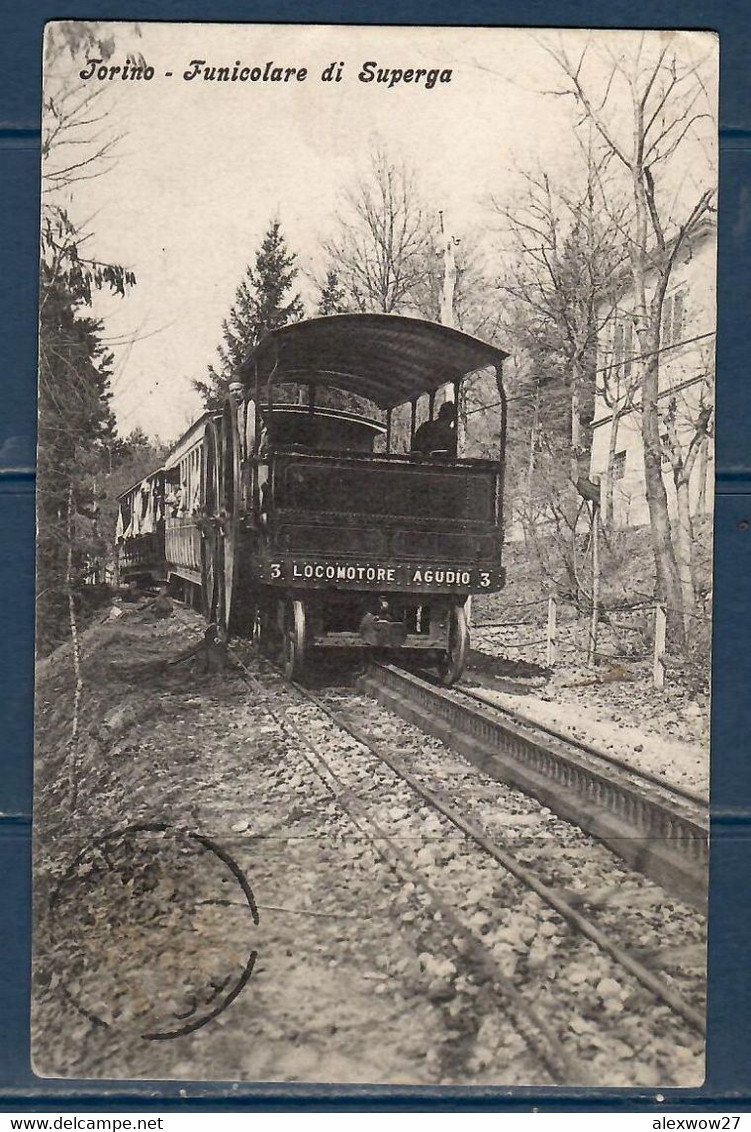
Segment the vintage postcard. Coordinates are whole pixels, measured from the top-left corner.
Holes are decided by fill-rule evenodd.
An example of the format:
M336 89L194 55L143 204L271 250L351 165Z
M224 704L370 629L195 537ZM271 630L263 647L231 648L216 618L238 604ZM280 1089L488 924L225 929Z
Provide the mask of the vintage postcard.
M698 1086L704 1079L714 401L718 39L698 32L56 22L45 28L40 294L34 918L33 1067L43 1077L383 1086Z

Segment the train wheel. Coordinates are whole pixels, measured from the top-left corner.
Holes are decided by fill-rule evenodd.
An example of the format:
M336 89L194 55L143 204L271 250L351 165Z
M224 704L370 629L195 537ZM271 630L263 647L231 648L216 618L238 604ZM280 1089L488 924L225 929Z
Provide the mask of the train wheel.
M300 679L303 674L305 666L305 644L306 620L304 603L300 600L291 600L286 603L285 610L285 625L283 639L283 666L286 677L291 680Z
M442 684L448 686L454 684L460 677L464 669L469 652L469 625L464 603L458 603L451 606L449 615L448 646L446 653L439 670Z

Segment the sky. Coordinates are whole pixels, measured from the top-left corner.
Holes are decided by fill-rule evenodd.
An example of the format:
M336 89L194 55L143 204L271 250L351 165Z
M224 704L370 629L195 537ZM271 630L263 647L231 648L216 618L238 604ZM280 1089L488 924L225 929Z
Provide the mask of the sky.
M301 269L300 289L312 314L316 291L311 278L322 270L321 243L333 232L340 197L365 169L376 145L415 168L424 200L444 216L450 232L471 230L491 241L494 222L489 199L509 200L520 183L520 170L538 167L566 176L575 157L571 100L548 93L560 86L560 71L543 48L544 35L511 29L380 28L250 25L111 24L101 28L116 44L108 65L121 65L135 52L155 69L151 81L80 79L87 55L64 56L47 82L101 92L96 101L106 112L96 129L119 138L109 170L72 186L71 214L92 232L90 246L100 260L125 264L136 273L137 285L124 297L98 296L95 307L116 356L112 403L122 436L137 426L167 442L177 437L200 412L200 401L192 386L213 360L236 289L272 219L278 218ZM185 80L193 59L210 66L306 67L307 79L285 83ZM451 70L451 82L386 85L357 79L366 60L380 67ZM344 63L339 83L320 80L331 62ZM584 43L585 32L563 32L572 53Z

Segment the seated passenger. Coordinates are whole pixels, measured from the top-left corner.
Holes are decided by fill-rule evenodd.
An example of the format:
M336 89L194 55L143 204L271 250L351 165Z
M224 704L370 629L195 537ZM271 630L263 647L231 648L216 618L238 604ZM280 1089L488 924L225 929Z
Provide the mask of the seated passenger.
M426 421L420 426L415 435L412 448L413 452L425 454L438 453L456 456L456 405L452 402L444 402L440 407L437 418Z
M177 517L182 507L182 487L178 484L172 485L165 498L165 502L171 517Z

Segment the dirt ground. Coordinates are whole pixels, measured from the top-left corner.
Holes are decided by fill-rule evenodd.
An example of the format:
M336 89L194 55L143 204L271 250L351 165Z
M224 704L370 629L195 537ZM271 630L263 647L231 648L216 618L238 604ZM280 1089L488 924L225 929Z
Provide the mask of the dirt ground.
M588 614L567 600L559 547L549 541L540 546L551 572L546 572L523 542L509 542L504 549L508 585L498 593L474 598L472 639L479 671L487 672L499 686L499 702L607 750L638 767L657 773L684 787L706 795L709 781L709 689L711 607L712 523L707 518L695 524L696 582L701 598L692 622L697 638L688 664L668 663L664 688L653 687L652 658L654 631L654 561L648 528L634 528L606 534L602 547L601 599L608 614L598 623L597 664L588 667ZM558 654L554 667L547 668L546 645L547 595L558 593ZM589 560L580 547L581 579L585 589L589 583Z
M545 645L536 643L524 648L513 647L506 642L526 637L535 642L546 633L538 624L516 625L511 630L478 624L472 630L474 654L466 679L481 678L500 704L610 752L634 766L665 777L668 781L703 794L709 794L709 695L689 692L676 681L659 690L653 686L649 662L601 663L590 669L582 659L586 649L585 640L580 640L581 649L566 651L551 670L545 664ZM561 634L586 636L583 626L566 626Z

